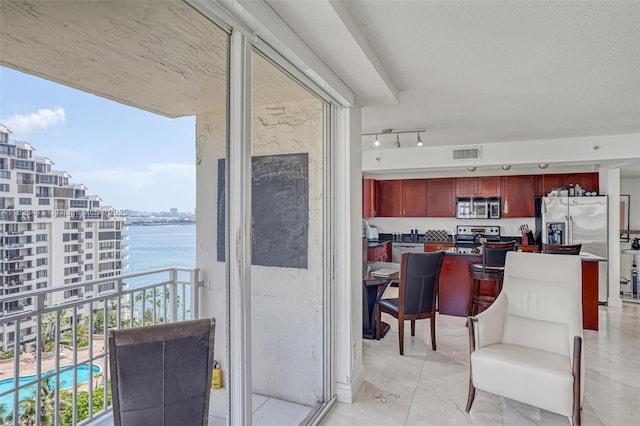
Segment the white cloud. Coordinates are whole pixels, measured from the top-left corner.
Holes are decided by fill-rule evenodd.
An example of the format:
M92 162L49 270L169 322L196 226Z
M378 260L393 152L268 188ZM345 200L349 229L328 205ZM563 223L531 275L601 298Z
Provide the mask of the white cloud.
M167 210L171 207L177 207L183 210L192 210L195 206L195 164L175 163L156 163L147 165L141 169L106 169L73 173L73 182L87 185L89 194L100 196L103 200L103 204L113 206L120 209L145 210L154 211Z
M6 127L7 127L16 135L20 137L24 137L65 123L65 112L63 108L59 107L54 109L39 109L36 113L22 114L16 114L7 119L3 120Z

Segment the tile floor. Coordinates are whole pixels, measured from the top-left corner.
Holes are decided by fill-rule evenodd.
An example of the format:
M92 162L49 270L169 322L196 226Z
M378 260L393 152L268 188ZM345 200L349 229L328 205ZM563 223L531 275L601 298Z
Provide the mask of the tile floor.
M470 414L464 412L468 388L468 333L463 317L437 316L437 352L431 351L427 320L418 321L414 339L410 335L408 324L405 328L405 356L398 355L397 322L388 316L392 329L382 341L364 340L363 357L365 368L365 384L353 404L337 403L321 422L322 426L363 425L371 426L420 425L569 425L567 418L514 401L479 391ZM622 308L600 307L600 332L585 331L586 382L582 416L582 425L606 425L617 426L640 425L640 304L624 303Z
M297 404L281 400L260 395L254 394L252 397L252 426L290 426L299 425L311 411L312 407ZM226 426L226 402L224 390L212 391L210 399L209 426Z

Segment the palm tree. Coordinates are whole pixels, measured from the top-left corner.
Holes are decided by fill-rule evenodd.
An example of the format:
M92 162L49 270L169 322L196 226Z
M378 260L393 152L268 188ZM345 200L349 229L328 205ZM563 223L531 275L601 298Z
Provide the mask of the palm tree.
M13 418L13 413L8 411L9 410L6 404L2 403L0 403L0 425L5 425L12 424Z
M94 387L94 389L98 389L100 382L101 378L103 381L104 377L103 373L104 372L100 371L94 375L95 382Z
M51 377L43 379L40 384L40 425L47 426L54 424L55 414L55 393ZM32 426L36 424L36 415L37 407L35 397L22 400L19 403L19 420L21 425Z

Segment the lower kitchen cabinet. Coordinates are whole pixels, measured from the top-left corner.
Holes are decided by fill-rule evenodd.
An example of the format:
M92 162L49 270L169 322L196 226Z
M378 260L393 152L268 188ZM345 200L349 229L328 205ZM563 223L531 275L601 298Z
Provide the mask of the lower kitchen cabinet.
M439 280L439 314L458 316L468 316L468 308L471 289L471 281L468 268L471 263L482 263L482 258L478 255L453 255L445 254Z
M434 252L438 251L439 248L454 248L456 244L450 243L425 243L424 247L424 251L427 252Z
M368 254L368 261L383 262L391 262L391 243L387 242L377 246L368 248L367 252Z

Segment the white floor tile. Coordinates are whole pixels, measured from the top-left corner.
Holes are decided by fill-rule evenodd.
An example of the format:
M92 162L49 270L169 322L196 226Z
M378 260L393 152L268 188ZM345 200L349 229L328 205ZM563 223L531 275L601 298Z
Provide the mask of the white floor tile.
M252 424L255 426L288 426L299 425L311 411L311 407L271 398L269 398L260 408L253 413L253 420Z
M405 356L399 356L398 349L397 321L389 316L385 320L391 324L391 331L381 341L363 340L363 357L366 381L353 404L336 403L321 424L326 425L450 425L466 424L483 425L569 425L568 418L544 410L484 392L478 392L470 414L465 413L468 385L468 329L464 326L465 318L437 316L437 352L432 351L429 338L429 320L416 322L416 337L409 336L409 322L405 327ZM640 304L623 303L622 308L600 307L599 332L585 330L584 341L586 377L582 417L582 425L640 425L640 316Z

